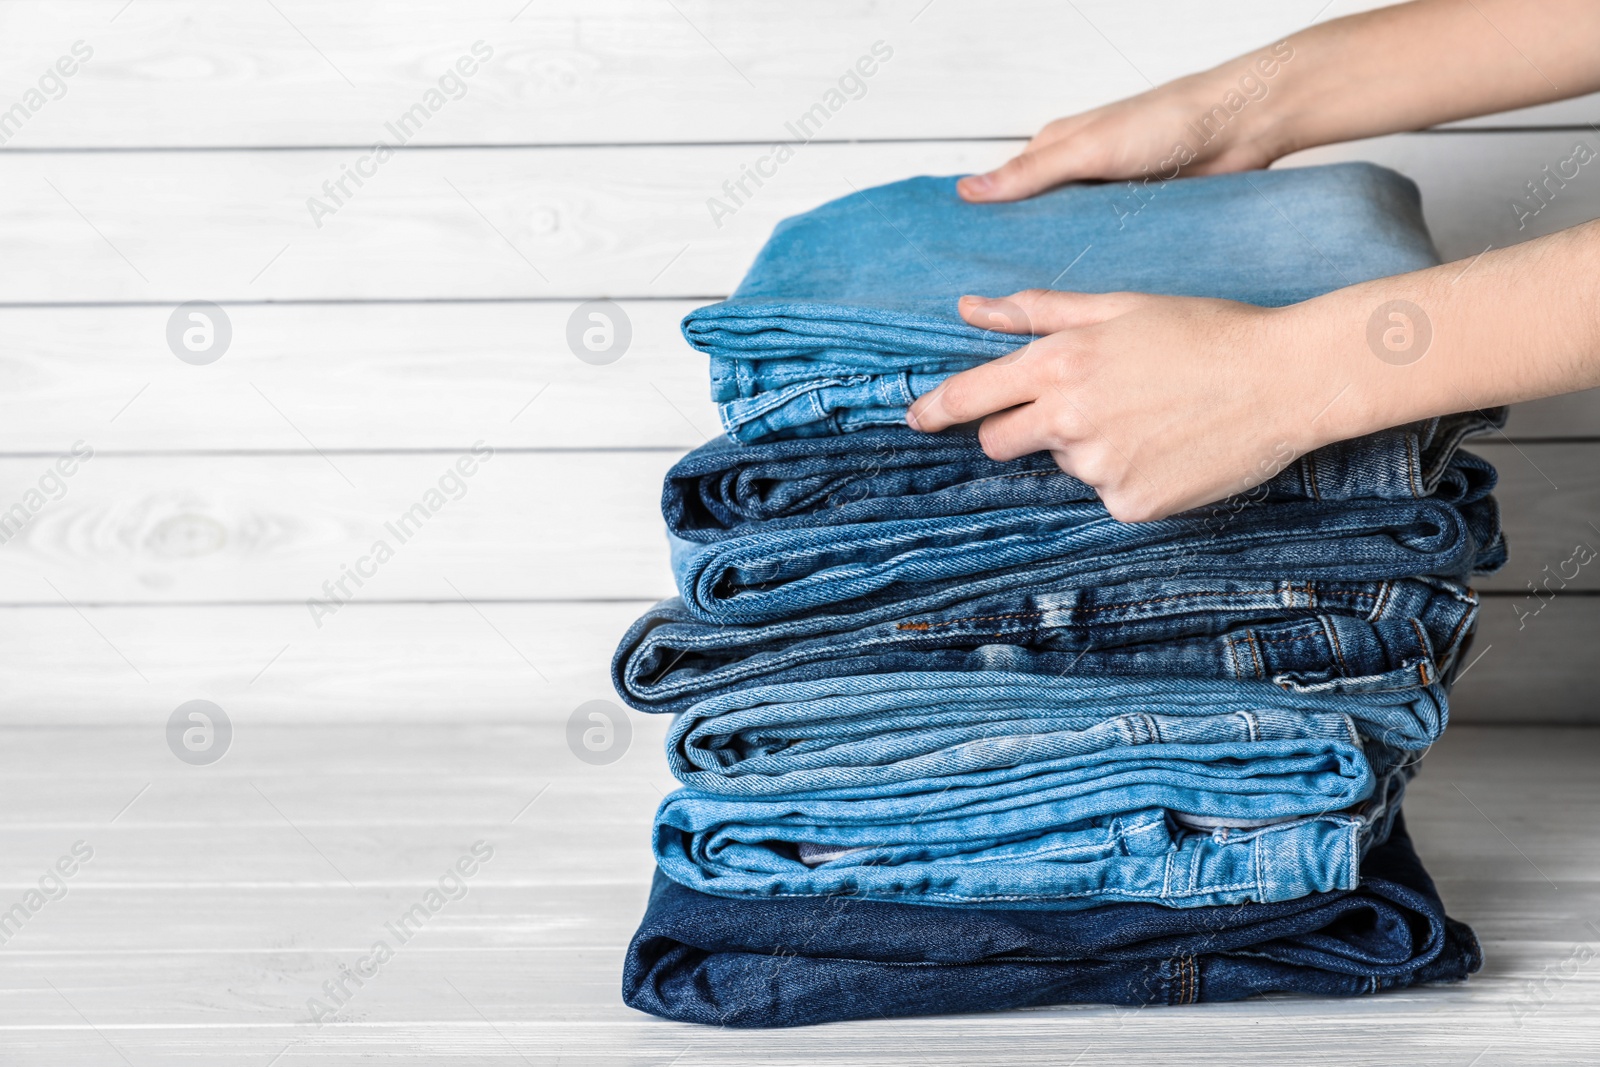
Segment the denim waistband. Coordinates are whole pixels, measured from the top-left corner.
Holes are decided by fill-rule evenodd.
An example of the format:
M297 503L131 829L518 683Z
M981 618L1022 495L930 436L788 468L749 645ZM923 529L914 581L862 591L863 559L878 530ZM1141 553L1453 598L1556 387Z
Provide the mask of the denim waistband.
M676 598L656 605L631 627L612 658L613 682L625 701L643 711L678 711L730 687L904 671L1006 670L1025 673L1128 676L1162 674L1195 677L1267 680L1297 690L1363 691L1431 684L1446 674L1477 614L1477 598L1467 587L1443 579L1409 579L1390 582L1302 582L1215 578L1139 582L1058 590L1019 590L881 622L849 619L839 629L817 631L841 617L819 614L761 625L726 626L700 622Z
M1375 581L1422 575L1460 578L1504 563L1504 544L1491 497L1462 509L1427 499L1411 501L1292 502L1242 510L1217 528L1189 514L1136 525L1117 522L1096 505L1006 509L971 515L756 533L699 547L673 538L673 566L679 592L689 611L708 622L744 623L774 620L847 603L860 610L892 600L908 615L962 599L1051 582L1084 586L1187 575Z

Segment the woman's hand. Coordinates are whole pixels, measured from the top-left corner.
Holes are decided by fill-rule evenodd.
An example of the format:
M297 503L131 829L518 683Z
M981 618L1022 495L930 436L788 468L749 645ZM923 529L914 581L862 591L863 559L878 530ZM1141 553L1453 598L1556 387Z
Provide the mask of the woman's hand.
M911 406L907 422L928 433L982 418L979 441L988 456L1002 461L1048 449L1063 470L1094 487L1112 515L1123 522L1156 519L1246 490L1275 474L1303 452L1341 436L1334 426L1319 427L1322 414L1341 391L1340 358L1295 358L1317 346L1302 337L1290 309L1269 309L1223 300L1124 293L1090 294L1029 290L1002 300L963 297L961 315L972 325L1009 332L1047 335L1003 358L953 376Z
M1292 66L1293 50L1285 41L1271 48L1242 57L1219 68L1173 81L1134 97L1048 123L1013 159L991 172L961 179L958 192L970 202L1023 200L1071 180L1164 179L1263 168L1293 148L1275 114L1273 88L1281 73Z
M1591 0L1418 0L1319 23L1273 45L1118 102L1047 124L1015 158L993 172L964 179L959 186L962 197L973 202L1020 200L1073 180L1165 179L1259 168L1300 148L1386 134L1600 90L1600 64L1594 63L1594 41L1600 38L1600 7ZM1511 48L1500 27L1524 45Z

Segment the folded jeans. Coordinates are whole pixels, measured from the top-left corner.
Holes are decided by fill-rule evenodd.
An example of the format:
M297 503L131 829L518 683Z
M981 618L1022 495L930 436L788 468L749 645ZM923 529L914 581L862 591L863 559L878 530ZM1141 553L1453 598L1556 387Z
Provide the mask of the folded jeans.
M1131 291L1226 298L1269 306L1294 303L1355 283L1433 266L1440 262L1424 224L1415 184L1393 172L1364 162L1181 179L1160 184L1158 194L1130 221L1115 209L1125 194L1117 185L1068 185L1027 200L1002 204L968 204L957 195L954 178L916 178L858 192L779 223L730 299L691 312L682 326L689 343L710 356L712 393L729 436L747 442L785 436L812 436L900 423L910 401L953 373L1011 352L1030 338L972 327L956 314L957 298L968 293L1000 297L1025 288L1067 288L1087 292Z
M627 949L622 996L631 1007L674 1020L733 1027L795 1026L857 1018L885 1018L1087 1002L1141 1005L1235 1000L1262 993L1365 994L1421 982L1461 980L1481 967L1482 953L1471 929L1449 918L1399 819L1386 841L1367 851L1354 890L1313 894L1283 902L1175 909L1148 903L1107 904L1087 912L928 907L844 896L732 900L696 892L657 873L646 913Z
M1246 794L1237 804L1264 804L1275 790L1290 802L1270 810L1171 803L1179 811L1248 820L1335 810L1365 798L1375 774L1382 775L1431 743L1441 722L1408 721L1407 704L1283 692L1267 685L1130 684L1105 679L1052 679L1032 690L1008 683L1007 676L988 672L950 681L935 675L872 676L817 684L753 687L704 702L675 718L666 738L669 771L699 794L775 798L804 793L810 799L859 800L918 794L942 794L927 811L969 806L992 790L1043 792L1046 783L1131 783L1142 770L1165 768L1164 780L1177 787ZM1268 756L1306 755L1300 766L1281 766L1282 781L1271 782ZM1132 807L1148 806L1136 786Z
M927 435L902 426L829 437L789 439L740 447L721 437L705 443L674 465L663 482L662 510L671 534L702 543L753 531L964 514L991 509L1089 502L1097 498L1092 488L1061 471L1050 454L1041 452L1002 463L985 456L971 427ZM1432 496L1459 506L1483 498L1496 484L1493 466L1458 447L1465 437L1504 425L1506 408L1436 418L1330 445L1294 459L1243 499L1258 502L1282 500L1402 499ZM1225 501L1206 510L1222 516L1230 509Z
M1479 601L1469 588L1453 581L1426 578L1376 582L1300 581L1241 578L1178 578L1098 586L1022 588L889 619L820 613L755 625L718 625L699 620L676 598L656 604L628 630L613 657L613 682L629 705L648 712L680 711L731 688L874 674L987 670L1094 677L1160 676L1269 681L1292 690L1354 692L1430 685L1447 675L1476 617Z
M657 866L671 879L711 895L756 898L842 894L923 904L1081 909L1118 901L1157 902L1177 907L1292 899L1313 892L1355 888L1361 853L1386 835L1413 764L1398 764L1374 789L1368 765L1323 746L1264 743L1249 762L1251 793L1241 793L1237 775L1203 779L1215 767L1195 745L1123 775L1112 770L1095 779L1042 775L928 794L835 800L803 794L734 799L682 789L665 798L655 816L654 844ZM1227 823L1237 820L1265 825L1204 831L1187 828L1174 812ZM801 855L801 843L838 857L817 865ZM1367 798L1347 811L1333 808L1363 791Z
M905 616L973 597L1042 584L1089 586L1186 575L1372 581L1427 575L1458 579L1498 568L1506 556L1494 498L1488 497L1461 508L1430 499L1399 501L1292 502L1243 508L1218 525L1190 513L1145 523L1118 523L1097 504L1001 509L977 514L759 532L700 546L668 536L677 588L688 611L704 621L735 624L771 621L847 604L859 612L893 602Z

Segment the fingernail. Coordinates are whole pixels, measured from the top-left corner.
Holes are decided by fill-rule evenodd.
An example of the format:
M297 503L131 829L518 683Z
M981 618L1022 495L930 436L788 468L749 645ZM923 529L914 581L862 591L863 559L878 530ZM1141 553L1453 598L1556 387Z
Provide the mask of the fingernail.
M938 392L937 388L919 398L907 409L907 423L914 429L921 429L921 417L930 407Z
M978 194L988 193L992 186L992 179L986 174L979 174L965 177L958 183L963 191Z

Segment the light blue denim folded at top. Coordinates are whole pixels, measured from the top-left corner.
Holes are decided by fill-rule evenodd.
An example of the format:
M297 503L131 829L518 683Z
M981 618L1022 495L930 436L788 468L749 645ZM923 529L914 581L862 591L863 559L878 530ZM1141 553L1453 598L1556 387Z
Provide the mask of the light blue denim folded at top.
M743 442L827 434L900 423L910 402L950 374L1013 351L1028 339L971 327L958 316L956 300L965 293L999 297L1030 287L1096 292L1129 291L1226 298L1270 307L1294 303L1358 282L1430 267L1440 262L1422 218L1417 187L1401 175L1368 163L1346 163L1185 179L1141 186L1142 208L1130 214L1125 184L1074 184L1016 203L967 204L955 193L956 178L920 177L858 192L781 222L730 299L691 312L682 326L689 343L711 357L712 392L728 435Z

